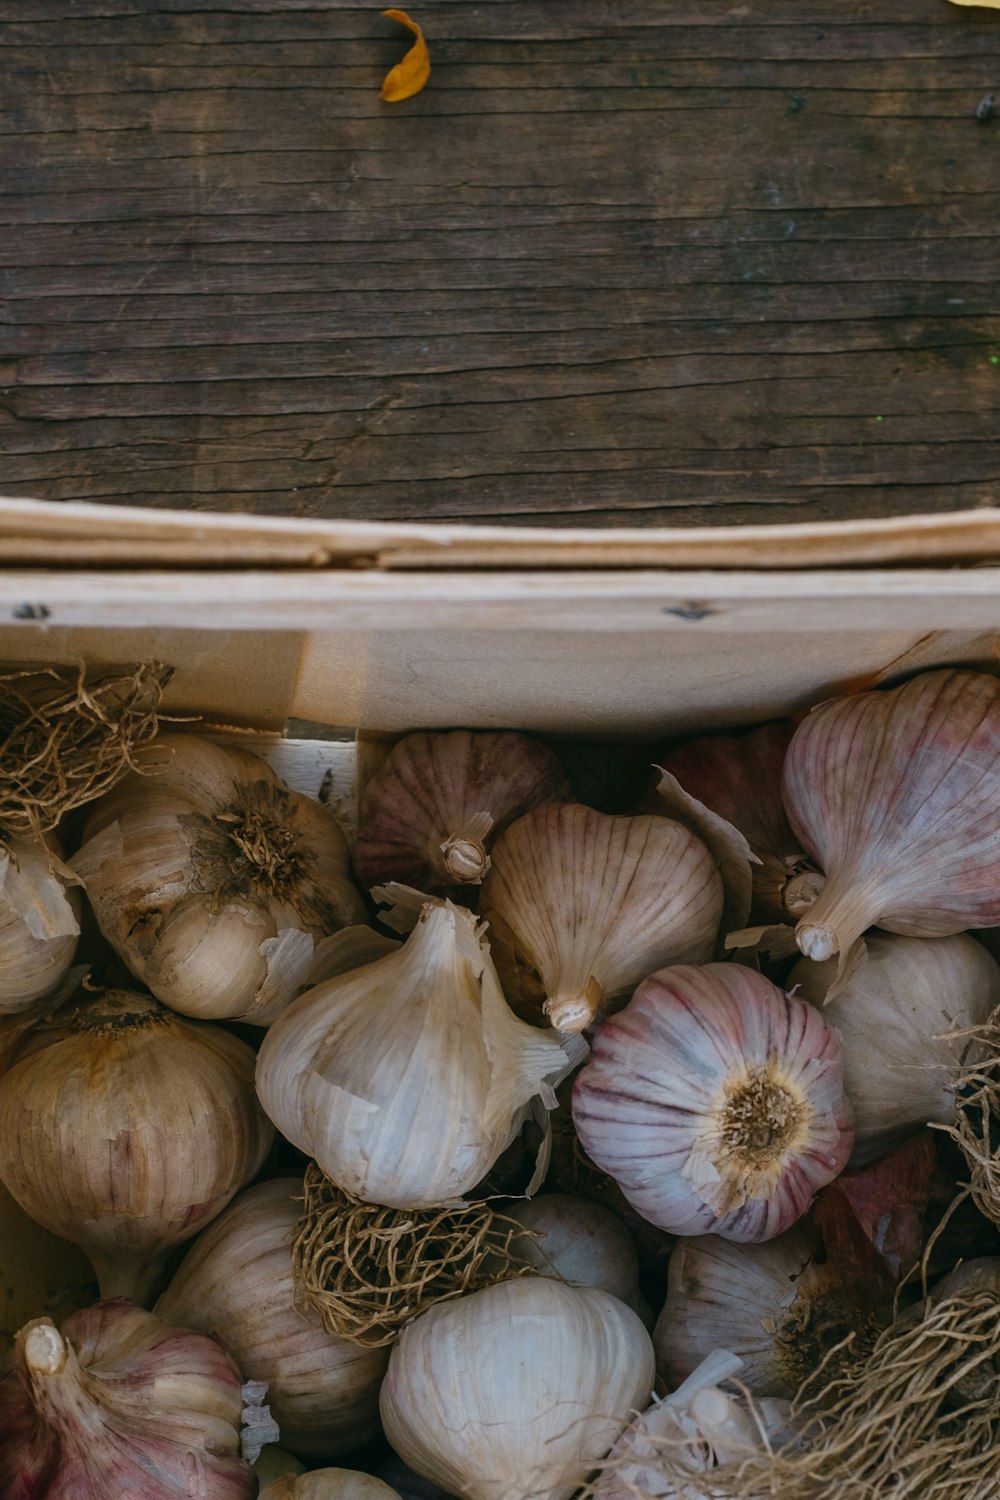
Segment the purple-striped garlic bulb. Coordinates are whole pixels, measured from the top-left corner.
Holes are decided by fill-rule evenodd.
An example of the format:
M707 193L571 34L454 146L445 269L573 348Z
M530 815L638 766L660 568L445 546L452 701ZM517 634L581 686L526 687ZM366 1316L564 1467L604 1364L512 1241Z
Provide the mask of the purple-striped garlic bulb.
M988 674L946 668L925 673L892 690L863 692L822 704L802 722L791 741L785 761L783 792L791 826L825 876L823 887L796 927L796 942L805 956L818 960L846 954L871 925L912 937L944 937L972 927L1000 926L1000 682Z
M515 731L416 732L397 742L360 797L354 867L358 879L366 888L393 881L430 891L479 884L490 867L489 848L513 821L536 806L569 797L569 783L554 753L538 741Z
M817 1009L786 994L754 970L728 963L676 967L656 973L640 985L628 1007L597 1029L589 1061L575 1078L572 1115L582 1146L594 1162L617 1181L628 1200L649 1222L678 1235L717 1234L732 1240L756 1242L774 1238L802 1216L817 1190L841 1172L853 1143L852 1112L843 1090L840 1043Z
M48 1318L29 1322L16 1337L13 1371L0 1381L0 1492L6 1500L79 1500L107 1496L167 1500L181 1496L207 1500L249 1500L256 1492L257 1479L240 1455L242 1400L241 1373L219 1343L201 1334L171 1327L125 1301L103 1302L71 1316L60 1332Z
M512 825L494 847L493 865L483 885L480 910L488 923L490 944L507 999L519 1013L540 1022L543 1015L559 1032L581 1032L601 1014L622 1005L643 978L668 963L705 961L712 956L723 905L723 888L715 861L700 839L671 818L649 815L619 817L600 814L577 803L536 809Z

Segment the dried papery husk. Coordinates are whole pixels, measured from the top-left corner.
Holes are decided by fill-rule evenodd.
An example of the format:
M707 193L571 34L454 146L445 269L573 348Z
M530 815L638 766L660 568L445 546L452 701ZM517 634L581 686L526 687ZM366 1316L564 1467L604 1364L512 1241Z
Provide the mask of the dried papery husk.
M97 995L82 992L52 1017L25 1027L17 1016L6 1024L21 1028L0 1080L0 1179L26 1212L46 1229L81 1246L93 1264L104 1298L126 1296L141 1304L154 1292L168 1253L208 1223L261 1168L275 1134L255 1099L253 1050L219 1028L182 1020L149 996L121 989Z
M121 1500L172 1500L178 1496L210 1496L212 1500L252 1500L257 1480L240 1455L242 1396L240 1373L220 1344L195 1332L169 1327L151 1314L121 1301L102 1303L71 1316L60 1332L48 1318L29 1322L17 1335L14 1371L0 1382L0 1491L6 1500L79 1500L106 1496Z
M36 1001L51 993L67 975L74 959L79 938L81 902L77 878L60 860L61 849L52 833L43 838L19 838L0 846L0 1015L26 1010Z
M933 1128L942 1130L959 1146L969 1172L969 1184L976 1207L995 1225L1000 1228L1000 1007L984 1023L950 1032L947 1041L956 1060L952 1074L953 1095L959 1106L953 1123L949 1125L935 1124Z
M583 1147L598 1166L612 1175L634 1208L653 1223L676 1234L715 1233L737 1241L759 1242L775 1237L801 1217L817 1189L837 1175L850 1155L853 1137L850 1106L843 1092L839 1042L816 1009L790 996L747 967L729 963L668 968L644 981L625 1010L598 1028L589 1061L575 1078L572 1115Z
M147 775L129 777L94 809L86 825L83 845L71 864L84 883L103 935L132 973L171 1009L202 1019L237 1019L266 1027L306 985L317 942L340 928L365 921L365 901L349 879L347 844L332 812L317 802L287 789L259 756L189 735L164 735L146 755Z
M715 863L722 881L724 897L715 957L724 957L723 935L743 928L749 916L752 898L752 870L758 861L744 835L734 826L688 793L673 775L659 767L653 767L656 783L643 806L643 810L668 817L688 828L708 849Z
M966 1051L965 1068L975 1061L976 1047L957 1048L952 1034L986 1024L1000 1002L1000 968L981 945L965 933L936 939L919 939L875 932L866 937L867 960L831 1000L827 998L837 965L835 958L819 965L803 958L790 973L788 984L804 999L822 1006L824 1017L837 1033L842 1048L845 1089L855 1113L855 1143L851 1164L869 1163L926 1123L956 1124L956 1085L963 1071L960 1053Z
M364 1202L406 1211L451 1204L475 1187L522 1128L537 1097L554 1107L554 1087L580 1058L582 1043L566 1042L517 1020L504 1001L480 923L449 901L422 904L416 925L400 950L318 986L297 1000L270 1029L258 1056L257 1087L264 1108L285 1137L314 1160L335 1185Z
M295 1310L291 1240L301 1212L302 1179L279 1178L254 1186L243 1193L199 1236L156 1305L156 1313L166 1321L215 1335L231 1353L246 1378L266 1382L271 1412L285 1447L302 1456L331 1458L353 1450L378 1432L378 1392L389 1356L326 1333L315 1314Z
M380 1401L386 1436L408 1465L449 1492L474 1500L567 1500L612 1445L634 1412L647 1404L654 1377L652 1347L639 1318L610 1294L591 1288L570 1287L544 1278L531 1277L499 1285L430 1310L405 1328L392 1354Z
M355 1471L327 1467L299 1476L287 1476L276 1480L261 1490L259 1500L401 1500L398 1492L371 1475Z
M507 999L520 1013L537 1022L544 1016L559 1032L581 1032L603 1014L621 1006L643 977L669 963L706 961L713 953L723 906L723 887L714 859L700 839L672 819L657 816L611 817L575 803L538 809L515 822L493 848L493 866L483 885L479 910L489 924L491 946Z
M812 867L789 825L781 795L782 767L795 726L789 721L775 721L741 734L708 736L689 742L670 752L661 763L686 792L739 831L757 859L752 868L752 900L748 920L762 926L789 922L791 914L785 900L786 888L797 875Z
M429 891L479 884L490 865L489 849L509 824L535 806L569 797L569 784L554 753L536 740L514 731L459 731L410 733L396 744L366 786L360 799L354 869L365 888L393 880Z
M851 1336L851 1350L870 1347L891 1319L891 1299L881 1288L842 1279L831 1265L818 1263L819 1237L812 1229L800 1224L764 1245L736 1244L712 1235L679 1240L670 1259L666 1301L652 1333L658 1372L670 1388L689 1378L712 1351L725 1345L742 1360L739 1385L755 1396L793 1397L835 1347Z
M402 1326L439 1302L459 1298L506 1279L529 1274L529 1270L510 1247L521 1226L482 1201L458 1202L431 1209L401 1211L360 1201L331 1182L314 1163L304 1175L304 1213L297 1224L293 1245L293 1271L299 1307L313 1311L330 1334L368 1349L382 1349L394 1342Z
M514 1237L510 1250L538 1275L553 1277L573 1285L591 1286L611 1293L646 1320L650 1312L640 1292L638 1255L627 1229L615 1215L597 1203L561 1194L548 1193L522 1202L515 1202L505 1209L505 1216L521 1225L528 1233Z
M57 828L65 815L102 795L144 762L144 747L157 735L159 703L172 669L156 661L137 665L91 667L38 664L0 669L0 763L4 767L0 788L0 844L19 838L33 838Z
M927 672L892 690L859 693L822 704L800 724L787 750L782 788L791 826L826 878L821 891L795 928L798 946L806 956L820 961L847 952L871 925L911 937L944 937L972 927L1000 926L1000 682L985 673L949 669Z
M711 1495L719 1500L758 1500L775 1495L784 1500L904 1500L995 1500L1000 1452L1000 1402L997 1398L997 1361L1000 1356L1000 1296L995 1289L966 1287L895 1321L866 1356L853 1363L842 1357L840 1373L831 1381L822 1369L798 1394L789 1418L796 1436L765 1453L722 1464L711 1472ZM669 1448L659 1455L658 1467L687 1498L698 1492L689 1486L699 1478Z

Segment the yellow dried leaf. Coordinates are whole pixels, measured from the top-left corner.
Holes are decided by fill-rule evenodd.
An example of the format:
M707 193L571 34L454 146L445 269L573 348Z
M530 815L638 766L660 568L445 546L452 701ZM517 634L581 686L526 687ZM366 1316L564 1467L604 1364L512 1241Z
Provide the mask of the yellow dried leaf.
M385 101L396 102L415 95L425 86L431 71L429 53L421 27L410 18L405 11L398 9L387 9L382 13L387 17L398 22L410 30L417 39L399 64L390 70L381 86L380 97Z

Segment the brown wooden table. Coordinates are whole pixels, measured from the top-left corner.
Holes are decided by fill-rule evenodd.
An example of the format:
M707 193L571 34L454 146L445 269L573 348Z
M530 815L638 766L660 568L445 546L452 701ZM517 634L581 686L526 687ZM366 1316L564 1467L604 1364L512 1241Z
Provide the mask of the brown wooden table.
M432 80L422 95L396 106L379 102L380 79L410 43L373 0L0 0L0 276L0 494L314 516L605 524L814 519L955 509L997 502L1000 384L1000 117L976 119L983 96L1000 93L1000 12L920 0L413 0L432 46Z

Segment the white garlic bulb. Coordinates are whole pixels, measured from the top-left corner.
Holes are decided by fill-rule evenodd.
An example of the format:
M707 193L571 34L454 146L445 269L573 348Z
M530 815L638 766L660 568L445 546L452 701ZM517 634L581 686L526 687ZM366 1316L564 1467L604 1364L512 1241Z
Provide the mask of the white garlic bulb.
M203 1019L236 1019L267 1026L305 985L317 941L342 927L366 921L365 902L348 877L348 847L333 814L319 803L286 789L263 760L245 750L220 747L189 734L162 737L146 756L144 774L132 774L96 805L85 828L85 841L71 864L84 883L103 934L133 974L171 1009Z
M708 960L712 955L723 907L723 887L714 859L699 838L673 819L657 816L613 817L576 804L544 806L517 820L493 847L493 864L483 884L479 911L489 924L491 945L506 995L520 1012L535 1020L543 1014L558 1031L583 1032L601 1012L622 1004L642 978L666 964Z
M267 1383L269 1409L279 1428L283 1446L302 1456L335 1456L358 1446L378 1432L378 1393L388 1360L387 1350L368 1349L326 1333L312 1314L296 1312L290 1247L294 1228L301 1212L301 1180L281 1177L255 1186L242 1193L204 1232L186 1256L156 1308L157 1314L168 1322L215 1335L232 1354L246 1378Z
M147 995L114 989L102 995L82 993L50 1019L40 1019L17 1038L0 1079L0 1179L25 1211L46 1229L81 1246L94 1264L103 1298L126 1296L143 1303L154 1291L169 1251L207 1224L260 1169L272 1143L274 1131L258 1105L253 1086L254 1054L245 1043L217 1027L180 1018Z
M628 1007L597 1029L590 1058L574 1082L572 1109L578 1136L589 1158L616 1180L629 1202L651 1223L680 1235L712 1232L739 1241L769 1240L792 1225L807 1209L815 1192L839 1173L849 1156L853 1139L851 1110L843 1091L839 1043L817 1009L784 993L757 972L732 963L666 968L640 985Z
M832 959L819 964L803 959L794 967L788 982L805 999L823 1007L824 1018L841 1042L845 1090L854 1108L856 1137L852 1165L869 1163L918 1128L930 1122L953 1124L956 1114L954 1086L966 1042L950 1035L985 1023L1000 1001L1000 968L981 945L967 934L925 939L874 932L865 937L868 957L833 998L824 1002L838 964Z
M653 1353L649 1337L637 1316L610 1294L593 1289L569 1287L548 1279L528 1277L503 1283L435 1307L404 1328L392 1353L380 1400L384 1428L391 1444L409 1466L449 1493L475 1500L568 1500L600 1458L607 1453L632 1413L646 1406L654 1379Z
M815 1350L809 1331L810 1313L824 1283L822 1275L809 1271L818 1249L818 1235L799 1225L765 1244L737 1244L713 1235L679 1240L670 1258L666 1302L653 1330L658 1372L670 1387L677 1386L693 1374L712 1351L725 1345L743 1361L738 1380L755 1396L792 1397L814 1365L809 1362Z
M578 1049L516 1019L506 1004L476 917L448 902L428 902L402 949L318 986L299 998L269 1030L258 1056L257 1089L265 1110L288 1140L312 1157L336 1185L364 1201L398 1209L425 1208L455 1200L477 1184L524 1124L531 1101L539 1095L554 1108L553 1087L579 1059Z
M202 1335L164 1325L158 1318L123 1301L104 1302L73 1315L60 1331L45 1317L30 1322L17 1336L13 1372L0 1381L0 1495L9 1500L176 1500L180 1496L211 1500L250 1500L257 1490L253 1472L240 1456L242 1393L240 1372L219 1343Z
M259 1500L400 1500L398 1493L378 1479L364 1473L328 1467L299 1476L290 1475L274 1481L261 1491Z
M533 1267L539 1275L555 1277L573 1285L591 1286L610 1292L642 1316L649 1311L640 1293L638 1253L626 1228L610 1210L595 1202L562 1194L548 1193L505 1207L504 1216L521 1224L530 1233L517 1237L510 1248L520 1261Z
M52 991L67 974L75 954L79 936L80 898L77 878L59 859L59 846L51 834L44 840L16 839L0 847L0 1014L21 1011Z

